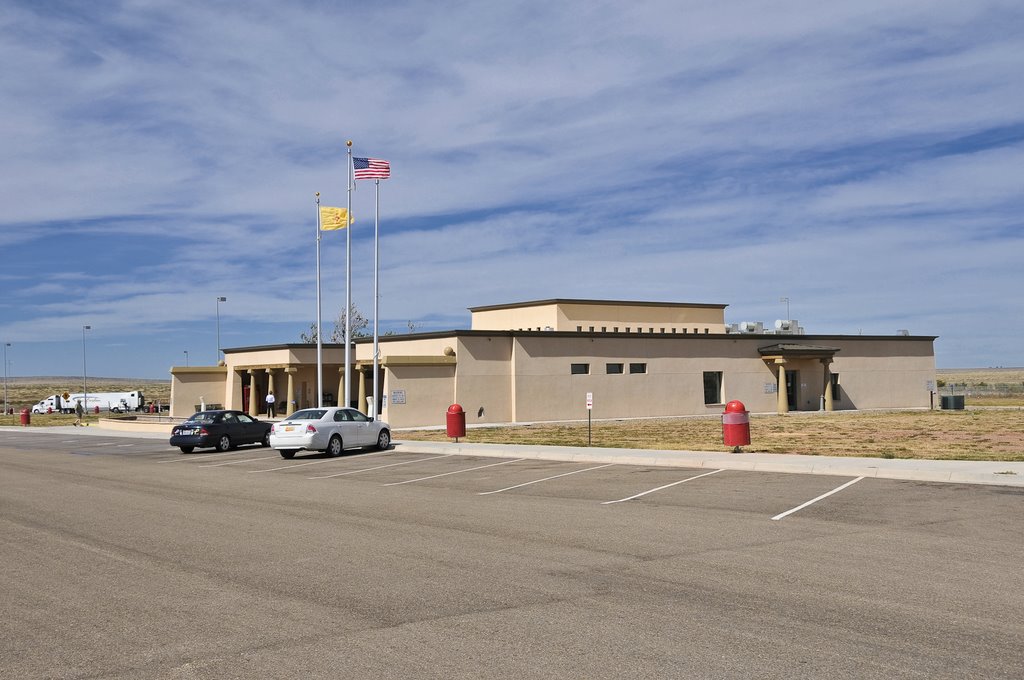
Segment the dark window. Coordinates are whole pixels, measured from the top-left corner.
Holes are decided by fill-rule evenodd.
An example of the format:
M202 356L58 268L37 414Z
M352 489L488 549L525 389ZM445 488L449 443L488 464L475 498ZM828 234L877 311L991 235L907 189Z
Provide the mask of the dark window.
M833 400L837 401L841 399L840 392L839 373L831 373L831 380Z
M623 363L606 363L606 374L622 374L624 371L624 367Z
M717 404L722 403L722 372L716 371L706 371L703 373L704 393L704 404Z
M645 374L647 371L647 363L629 363L629 374Z
M589 374L589 364L585 363L571 363L571 374L576 375L582 375Z
M582 326L577 326L577 332L582 332Z

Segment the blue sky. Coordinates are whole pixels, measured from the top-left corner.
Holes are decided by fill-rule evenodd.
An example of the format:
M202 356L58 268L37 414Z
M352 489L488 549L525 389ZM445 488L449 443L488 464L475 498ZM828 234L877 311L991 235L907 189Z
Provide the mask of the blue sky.
M214 363L218 296L223 347L295 342L315 317L315 191L326 205L345 205L345 140L354 139L354 155L389 159L393 178L381 183L381 331L468 329L468 307L555 297L723 303L728 322L781 320L787 306L809 333L937 335L936 362L941 367L1024 366L1024 266L1024 4L986 1L542 2L65 2L7 1L0 8L0 177L0 341L7 342L10 375L81 374L84 324L89 375L165 379L172 365ZM372 311L373 184L363 181L354 195L353 300L368 317ZM344 236L336 231L323 238L324 318L333 319L344 303Z

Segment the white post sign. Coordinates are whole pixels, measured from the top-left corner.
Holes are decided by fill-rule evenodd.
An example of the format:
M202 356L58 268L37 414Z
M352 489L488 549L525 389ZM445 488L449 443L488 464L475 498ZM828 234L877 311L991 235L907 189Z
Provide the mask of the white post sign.
M586 406L588 410L592 410L593 406L593 393L588 392L586 395Z

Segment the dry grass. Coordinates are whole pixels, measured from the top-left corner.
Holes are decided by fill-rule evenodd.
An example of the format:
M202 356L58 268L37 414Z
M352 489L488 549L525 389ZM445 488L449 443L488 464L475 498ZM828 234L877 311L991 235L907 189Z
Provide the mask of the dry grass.
M7 397L9 406L15 410L13 415L0 414L0 425L18 425L20 421L20 411L24 408L28 408L47 396L58 393L83 391L81 377L62 379L58 378L46 379L9 379L7 387ZM138 388L145 394L147 402L151 400L166 404L170 402L170 380L124 380L98 378L88 380L89 393L126 391ZM75 416L58 414L32 414L32 425L66 425L75 422ZM88 422L95 422L99 417L88 413L84 420Z
M855 413L817 413L759 416L751 418L751 444L743 451L832 456L859 456L895 458L1024 461L1024 410L984 410L957 411L910 411ZM721 424L718 418L678 418L637 421L614 421L594 423L592 427L592 445L596 447L717 451L729 450L722 443ZM573 423L470 429L462 442L583 446L589 444L587 423ZM448 441L443 431L402 432L401 439Z

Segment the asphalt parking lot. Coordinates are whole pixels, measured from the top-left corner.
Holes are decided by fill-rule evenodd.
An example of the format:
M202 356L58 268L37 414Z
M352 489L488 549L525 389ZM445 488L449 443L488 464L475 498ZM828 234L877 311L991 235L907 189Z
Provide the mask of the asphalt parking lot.
M1024 552L1024 488L866 478L457 455L402 443L390 451L352 453L335 459L309 453L288 461L264 447L183 455L163 440L0 431L3 598L1 675L8 677L823 677L1017 677L1024 664L1024 582L1019 568Z

